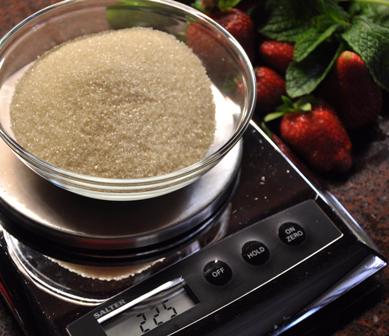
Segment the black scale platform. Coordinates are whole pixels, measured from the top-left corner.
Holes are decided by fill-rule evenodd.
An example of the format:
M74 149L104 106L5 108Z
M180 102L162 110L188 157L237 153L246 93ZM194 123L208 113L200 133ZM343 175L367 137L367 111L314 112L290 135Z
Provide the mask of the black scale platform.
M252 122L244 138L242 160L239 171L225 192L225 196L214 211L192 228L197 232L170 249L162 249L154 255L145 259L151 266L133 276L118 280L105 281L83 277L62 267L57 263L43 256L41 252L54 258L79 263L98 264L98 259L104 252L79 253L80 249L68 249L65 243L59 240L57 245L45 242L45 237L29 237L23 224L19 226L12 211L4 206L0 212L3 226L14 238L2 232L0 261L2 266L1 281L4 287L3 296L28 335L68 336L67 327L72 336L85 335L120 335L118 326L124 315L118 314L110 318L108 314L127 305L137 308L133 301L166 284L167 288L158 294L160 298L177 290L185 293L188 309L165 321L155 328L143 321L137 332L148 329L147 336L175 334L186 335L244 335L277 334L286 332L378 271L385 263L362 230L331 195L317 190L273 145ZM138 258L110 258L110 262L122 265L144 262ZM158 303L153 296L145 299L144 305L155 309ZM107 302L102 302L127 288L131 289Z

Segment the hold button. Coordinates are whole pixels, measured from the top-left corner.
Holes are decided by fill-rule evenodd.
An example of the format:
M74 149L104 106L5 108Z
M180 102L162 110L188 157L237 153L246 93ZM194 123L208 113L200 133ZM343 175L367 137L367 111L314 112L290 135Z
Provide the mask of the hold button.
M225 263L222 261L217 260L209 262L206 266L205 266L203 271L204 273L205 278L211 283L219 286L227 284L231 279L232 277L232 271L230 267Z
M260 265L265 263L269 258L269 251L267 247L262 243L258 241L250 241L246 243L245 243L242 249L242 257L249 263L253 265Z
M290 245L298 245L302 243L305 239L306 235L304 229L299 225L298 224L289 222L290 223L285 223L280 226L279 231L279 236L280 238L285 244Z

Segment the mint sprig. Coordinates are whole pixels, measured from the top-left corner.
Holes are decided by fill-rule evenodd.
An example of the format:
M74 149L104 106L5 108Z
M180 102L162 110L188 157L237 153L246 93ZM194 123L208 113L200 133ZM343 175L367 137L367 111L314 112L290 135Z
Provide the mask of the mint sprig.
M288 42L297 42L301 35L305 34L307 29L316 29L320 31L326 30L328 26L339 24L347 25L349 18L348 13L339 6L335 0L272 0L268 0L266 8L269 18L264 26L260 28L260 32L268 38Z
M344 46L360 55L365 62L374 80L383 88L389 91L389 0L349 0L347 6L339 5L346 0L268 0L267 7L269 18L260 31L266 38L295 43L294 60L288 68L286 76L287 93L294 98L312 93L327 76Z

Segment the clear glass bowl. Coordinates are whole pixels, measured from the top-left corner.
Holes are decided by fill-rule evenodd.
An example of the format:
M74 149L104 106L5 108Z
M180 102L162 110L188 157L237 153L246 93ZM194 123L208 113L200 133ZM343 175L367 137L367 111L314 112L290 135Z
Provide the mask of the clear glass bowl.
M217 164L240 140L249 123L255 103L255 76L249 60L239 43L225 30L211 19L194 9L175 1L161 0L68 0L48 7L32 15L16 26L0 40L0 136L20 159L30 168L39 175L58 186L75 193L94 198L109 200L136 200L154 197L168 193L188 185ZM136 26L151 27L172 34L189 45L202 61L213 84L212 89L216 107L216 131L214 142L206 156L200 161L192 165L165 175L144 178L128 179L114 179L83 175L59 168L38 158L18 144L11 130L9 108L16 82L24 67L35 61L37 57L59 44L83 35L114 29L121 29ZM199 40L187 39L187 31L195 24L200 35ZM210 44L212 52L205 52L202 46L204 39Z

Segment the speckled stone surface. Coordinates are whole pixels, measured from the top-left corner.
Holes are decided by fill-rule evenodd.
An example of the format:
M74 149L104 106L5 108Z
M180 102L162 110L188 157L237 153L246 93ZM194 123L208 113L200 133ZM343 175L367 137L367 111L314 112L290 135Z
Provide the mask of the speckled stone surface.
M379 129L366 136L366 141L362 139L365 135L358 137L357 142L366 143L370 145L358 146L355 155L355 170L351 175L342 180L336 180L329 178L323 178L323 182L327 184L329 190L333 192L357 220L366 230L386 257L389 257L389 108L385 116L380 120ZM385 289L385 294L374 306L364 309L362 313L358 313L355 319L336 332L337 336L361 335L366 336L389 336L389 267L379 277ZM24 18L37 10L58 1L52 0L0 0L0 37L4 34L14 25ZM19 329L2 303L0 301L0 336L21 336Z
M340 181L326 180L328 187L351 213L356 220L361 224L387 259L389 255L389 109L386 108L387 113L380 121L377 129L367 136L368 146L357 146L355 156L355 171L346 180ZM389 268L387 267L379 277L384 287L385 293L381 301L365 312L354 321L335 334L339 336L353 335L376 336L389 336ZM363 139L356 140L363 143Z

